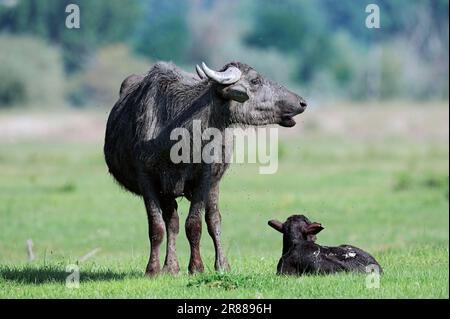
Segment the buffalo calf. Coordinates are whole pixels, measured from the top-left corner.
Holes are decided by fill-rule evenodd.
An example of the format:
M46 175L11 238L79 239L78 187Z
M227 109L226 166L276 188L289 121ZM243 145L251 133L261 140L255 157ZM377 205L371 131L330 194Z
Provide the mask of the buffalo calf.
M368 272L375 268L380 274L382 271L381 266L370 254L356 247L349 245L342 245L335 247L328 247L319 245L315 243L317 233L324 229L320 223L312 222L303 215L292 215L283 223L275 220L271 220L267 223L275 229L283 234L283 247L282 256L278 264L277 269L278 274L294 275L311 274L326 274L344 271L363 272Z

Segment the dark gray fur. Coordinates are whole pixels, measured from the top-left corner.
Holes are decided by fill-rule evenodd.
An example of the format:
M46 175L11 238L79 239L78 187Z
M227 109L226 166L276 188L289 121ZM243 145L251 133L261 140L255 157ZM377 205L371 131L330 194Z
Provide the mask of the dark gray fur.
M359 248L351 245L342 245L334 247L322 246L315 243L317 233L323 229L322 225L318 223L312 223L308 218L303 215L292 215L283 223L273 220L269 221L269 225L283 234L283 245L282 254L277 267L277 273L287 275L320 274L329 274L339 272L368 272L375 269L382 273L382 268L373 256Z
M119 99L110 113L106 130L104 152L109 171L124 188L143 197L147 209L151 247L150 259L147 268L147 274L152 275L159 273L159 247L165 231L168 237L166 261L164 269L175 274L179 269L175 248L175 239L178 232L178 217L175 198L184 196L192 203L186 223L186 232L191 248L191 256L189 267L190 273L204 271L199 248L201 232L201 212L205 208L207 225L216 249L215 267L219 270L229 268L220 241L220 213L218 209L219 183L229 164L221 163L174 164L170 158L170 149L176 141L171 141L169 137L173 128L182 127L192 130L192 120L201 120L202 128L213 127L222 131L233 125L254 125L279 124L283 126L295 126L292 117L304 111L307 103L300 97L277 84L267 80L246 64L235 62L225 65L222 70L231 65L239 68L242 72L241 78L237 83L225 86L208 79L200 80L196 75L182 71L172 63L157 62L146 75L134 75L125 79L121 86ZM248 98L244 103L240 102L243 94Z

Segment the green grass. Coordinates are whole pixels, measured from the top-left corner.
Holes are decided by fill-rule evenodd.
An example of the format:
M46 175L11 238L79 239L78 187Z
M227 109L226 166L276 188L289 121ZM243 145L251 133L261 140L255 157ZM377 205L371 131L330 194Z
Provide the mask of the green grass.
M225 275L213 272L214 249L204 226L202 249L206 271L203 275L190 276L186 274L189 252L182 222L177 247L182 274L176 277L164 275L151 280L143 276L149 250L146 216L141 200L121 190L108 175L101 153L101 145L45 142L10 144L0 144L0 298L7 298L88 298L104 297L181 298L412 298L449 298L448 144L430 141L420 143L410 140L349 141L336 138L300 138L282 140L278 173L273 175L258 175L256 165L233 165L223 181L221 192L221 207L223 218L223 239L233 271ZM284 277L275 275L277 261L281 253L281 236L266 225L268 220L274 218L283 219L294 213L304 213L313 220L322 222L327 228L319 235L319 243L329 245L351 243L371 252L385 269L378 289L367 289L365 275L345 274L326 276ZM81 281L79 290L65 287L66 266L78 263ZM25 242L31 238L34 243L35 261L28 263ZM186 218L188 201L179 200L181 221ZM96 248L101 250L87 261L81 261L82 256Z

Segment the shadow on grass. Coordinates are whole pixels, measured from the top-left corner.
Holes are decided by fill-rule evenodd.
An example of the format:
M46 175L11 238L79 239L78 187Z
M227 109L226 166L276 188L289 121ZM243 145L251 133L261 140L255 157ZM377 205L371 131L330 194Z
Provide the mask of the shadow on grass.
M4 267L0 266L0 280L11 281L18 283L29 284L61 283L65 283L67 278L71 273L57 267L52 267L46 266L38 268L39 267L26 267L22 268ZM84 270L80 266L79 276L80 274L80 281L84 282L95 281L111 281L122 280L125 278L138 278L143 277L143 274L135 271L133 272L119 272L108 270Z

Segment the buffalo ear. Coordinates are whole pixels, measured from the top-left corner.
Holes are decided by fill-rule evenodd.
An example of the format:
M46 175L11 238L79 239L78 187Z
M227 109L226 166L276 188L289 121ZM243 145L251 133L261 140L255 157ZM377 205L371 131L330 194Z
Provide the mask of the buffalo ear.
M320 232L320 231L324 229L324 228L320 223L314 222L306 226L306 231L305 231L307 235L315 235Z
M219 89L219 92L222 97L229 100L233 100L242 103L248 100L249 98L246 88L241 84L237 83L237 84L227 86L223 88Z
M274 220L270 220L269 222L268 220L268 225L275 229L276 230L282 233L283 233L283 223L279 222L281 221Z

